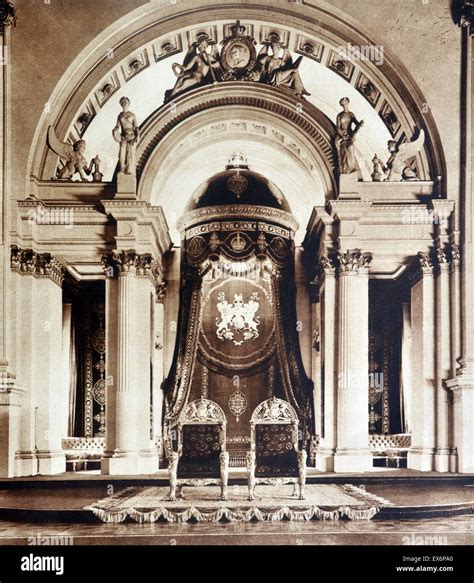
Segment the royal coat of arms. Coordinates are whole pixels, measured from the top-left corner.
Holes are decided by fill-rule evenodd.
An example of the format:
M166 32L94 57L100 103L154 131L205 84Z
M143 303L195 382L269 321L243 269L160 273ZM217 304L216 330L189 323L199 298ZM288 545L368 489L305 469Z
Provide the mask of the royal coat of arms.
M256 315L260 305L260 300L257 292L252 293L249 300L246 304L243 299L243 294L235 293L233 303L230 303L226 300L224 292L219 292L218 299L217 308L221 316L216 318L217 336L220 340L228 340L239 346L245 342L258 338L259 334L258 329L260 322L260 317Z

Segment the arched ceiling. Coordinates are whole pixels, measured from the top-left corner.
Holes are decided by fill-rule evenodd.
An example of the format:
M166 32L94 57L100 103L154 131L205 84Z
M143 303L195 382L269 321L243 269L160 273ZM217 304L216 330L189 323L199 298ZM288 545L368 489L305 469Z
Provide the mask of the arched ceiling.
M205 32L219 43L228 33L229 25L239 19L258 43L257 51L270 32L278 32L294 56L305 55L299 69L305 87L311 94L306 100L333 122L340 110L339 101L344 95L351 99L350 109L366 123L358 134L357 146L363 178L370 181L371 159L376 152L385 161L387 139L403 140L411 137L416 127L425 129L428 138L425 149L417 158L418 172L423 179L442 174L443 157L436 128L429 112L422 115L423 97L402 67L388 55L379 53L371 60L341 58L341 51L349 46L373 46L375 42L365 36L360 27L323 1L311 0L302 6L275 0L270 11L268 3L216 5L212 0L203 0L198 8L191 0L184 0L174 5L165 0L151 0L146 7L139 8L110 27L83 51L66 72L51 98L52 110L42 115L30 156L31 175L47 180L53 175L58 158L45 147L47 125L53 125L59 138L73 142L81 137L86 140L88 158L99 154L103 161L104 180L112 179L117 159L117 146L110 135L120 109L118 102L123 94L130 98L132 110L142 124L162 107L164 92L175 84L171 64L183 60L187 48L199 32ZM185 192L179 197L180 203L194 184L221 169L229 155L237 149L244 151L254 169L268 175L286 194L293 175L293 190L302 207L301 216L309 217L312 206L320 204L325 185L307 144L298 143L299 155L290 152L291 137L286 135L279 146L272 138L280 131L267 119L269 132L264 136L251 128L258 123L242 109L238 112L235 108L224 115L216 110L215 123L207 119L199 136L195 120L187 122L187 136L178 143L182 153L162 159L163 169L149 185L153 192L148 195L156 205L170 205L176 198L171 195L180 183ZM231 126L241 119L248 129L242 132ZM210 88L217 96L226 84L222 83ZM220 123L227 127L220 134L212 128ZM180 212L177 206L168 208L170 216ZM180 176L190 177L185 184Z

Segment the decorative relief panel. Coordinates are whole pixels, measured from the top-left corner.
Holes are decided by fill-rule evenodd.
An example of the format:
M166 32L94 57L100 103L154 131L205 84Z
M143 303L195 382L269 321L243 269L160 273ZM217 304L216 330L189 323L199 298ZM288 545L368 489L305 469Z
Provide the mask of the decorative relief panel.
M88 100L83 106L82 110L79 114L74 123L74 127L78 135L82 137L88 127L94 118L96 114L96 110L91 101L92 100Z
M289 31L280 29L279 28L262 25L260 29L260 44L268 43L271 36L275 34L279 36L280 41L285 48L289 46L290 35Z
M125 64L121 67L123 76L126 82L127 82L136 75L148 67L150 63L147 50L143 49L142 51L130 57Z
M330 50L327 63L327 66L347 81L350 82L352 78L355 69L354 65L350 62L344 59L336 51Z
M158 43L153 44L152 48L155 62L158 62L165 58L178 54L182 51L182 42L180 33L166 38Z
M210 44L217 44L218 37L217 28L214 24L209 26L203 26L196 29L190 30L192 31L187 31L187 41L189 46L190 46L197 41L198 36L203 35L207 35L210 41L209 45Z
M295 52L305 56L318 62L321 62L324 52L324 45L314 40L304 36L298 34L296 42L296 47Z
M358 76L356 84L356 88L367 100L374 108L376 106L381 94L380 90L361 72L360 72Z
M384 122L393 137L397 134L401 126L401 124L397 116L392 108L388 102L385 99L381 108L379 114L381 118Z
M99 88L95 90L95 96L99 107L103 107L103 106L110 98L121 87L117 72L113 72L106 80L104 80Z

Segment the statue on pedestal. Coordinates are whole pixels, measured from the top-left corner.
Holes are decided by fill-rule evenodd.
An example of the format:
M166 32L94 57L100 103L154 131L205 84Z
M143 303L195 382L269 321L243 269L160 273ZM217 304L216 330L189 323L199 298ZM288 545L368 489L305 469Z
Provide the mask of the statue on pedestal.
M61 158L64 163L62 167L57 169L55 178L59 180L71 180L76 173L79 173L81 179L84 183L89 180L85 177L90 175L92 171L93 161L88 165L84 156L86 145L85 140L78 140L72 145L67 142L62 142L58 139L52 126L48 126L47 143L50 149Z
M388 174L386 181L414 181L418 180L416 173L409 167L407 163L409 159L413 157L422 149L424 142L424 132L422 129L419 136L416 140L399 145L396 141L392 140L388 141L388 149L391 155L386 165L385 169Z
M119 155L119 171L126 174L135 175L136 169L135 150L139 135L139 130L136 115L129 111L130 101L127 97L122 97L119 102L123 110L118 116L116 125L112 132L115 141L120 144Z
M355 115L349 109L350 99L344 96L339 103L344 109L337 115L336 124L336 128L337 134L335 142L338 155L339 165L339 170L340 174L350 174L354 172L359 172L359 165L357 159L354 142L356 134L363 125L363 120L358 121Z

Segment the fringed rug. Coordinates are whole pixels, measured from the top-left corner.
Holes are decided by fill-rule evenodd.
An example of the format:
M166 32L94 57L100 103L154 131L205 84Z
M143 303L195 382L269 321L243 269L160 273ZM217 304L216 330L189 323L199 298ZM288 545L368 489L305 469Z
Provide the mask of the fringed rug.
M229 486L228 501L219 501L220 488L210 486L202 487L183 487L184 499L168 501L169 487L129 487L111 496L98 501L84 509L90 510L102 521L108 523L119 523L129 518L139 523L151 523L161 519L173 523L182 523L192 520L199 522L216 522L223 520L234 522L294 520L292 521L308 521L312 519L335 520L345 517L351 520L371 520L383 506L391 505L391 502L352 485L306 484L305 501L292 497L292 486L257 486L256 491L258 498L253 501L246 500L247 488L242 486Z

